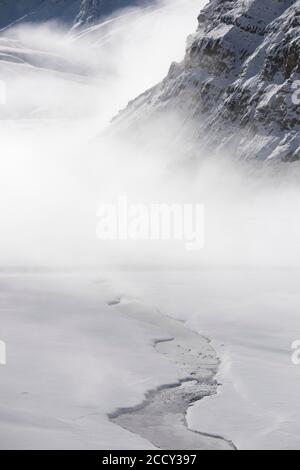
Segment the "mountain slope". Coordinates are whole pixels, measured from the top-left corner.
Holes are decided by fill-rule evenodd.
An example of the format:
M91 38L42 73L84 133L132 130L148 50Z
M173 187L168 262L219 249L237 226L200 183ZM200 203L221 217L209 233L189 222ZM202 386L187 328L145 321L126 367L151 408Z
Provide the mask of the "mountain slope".
M89 24L93 23L102 17L102 16L109 15L118 9L145 4L147 3L147 0L89 0L82 0L81 5L80 11L75 21L76 25Z
M68 23L72 23L80 10L81 0L27 0L20 2L17 0L0 0L0 26L2 29L16 23L48 21L53 19Z
M201 142L201 149L212 149L221 153L228 152L242 158L273 159L291 161L300 160L300 108L297 90L300 86L300 22L300 1L286 0L224 0L211 0L198 17L198 30L188 38L185 60L179 64L173 63L168 75L164 81L131 103L116 119L117 125L137 129L141 136L146 124L173 112L179 114L181 124L176 134L177 140L179 130L183 139L189 138L198 147Z
M93 23L99 20L102 16L109 15L118 9L130 6L134 6L145 3L145 0L22 0L22 3L18 0L0 0L0 30L17 23L32 22L43 22L53 20L57 20L71 25L75 23L79 26Z

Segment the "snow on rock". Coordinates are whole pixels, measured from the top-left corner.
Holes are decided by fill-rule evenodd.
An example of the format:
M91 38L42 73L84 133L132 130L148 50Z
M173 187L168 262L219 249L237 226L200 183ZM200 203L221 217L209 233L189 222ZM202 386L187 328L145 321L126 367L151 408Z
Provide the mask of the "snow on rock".
M247 159L254 158L262 160L274 159L292 162L300 159L300 108L299 104L300 72L300 1L286 0L225 0L211 0L198 16L198 30L188 38L185 58L182 63L173 63L165 80L135 100L115 119L120 126L131 127L141 135L146 123L175 110L183 121L179 131L185 138L188 136L198 148L201 140L201 149L213 149L220 153L229 152L235 156ZM190 130L192 122L193 126L192 134Z
M77 17L75 21L75 25L78 26L90 24L93 24L103 16L105 15L109 15L115 11L124 8L128 7L141 5L147 3L147 0L116 0L113 2L110 0L82 0L81 3L80 12Z
M74 20L80 9L81 0L25 0L21 2L17 0L0 0L0 10L1 14L0 23L0 28L5 29L13 25L28 22L42 22L54 20L58 20L63 23L73 23Z

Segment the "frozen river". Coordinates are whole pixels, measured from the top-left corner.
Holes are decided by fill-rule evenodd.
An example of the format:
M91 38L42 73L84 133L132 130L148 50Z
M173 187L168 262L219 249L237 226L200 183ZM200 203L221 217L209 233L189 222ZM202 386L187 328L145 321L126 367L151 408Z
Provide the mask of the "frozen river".
M300 338L298 276L297 270L202 270L204 271L112 272L101 274L2 274L0 281L1 340L7 345L7 366L1 366L0 447L4 449L65 449L84 449L219 448L300 448L299 409L298 399L300 369L291 362L292 342Z

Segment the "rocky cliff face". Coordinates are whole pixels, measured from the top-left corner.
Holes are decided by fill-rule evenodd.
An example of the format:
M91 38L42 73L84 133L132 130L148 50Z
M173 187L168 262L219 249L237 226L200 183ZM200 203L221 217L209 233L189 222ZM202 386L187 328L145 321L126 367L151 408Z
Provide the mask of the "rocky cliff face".
M138 122L141 130L143 123L169 112L179 111L182 121L180 132L186 136L185 130L192 124L193 132L188 135L196 145L220 152L227 151L241 158L254 158L262 160L275 159L292 162L300 159L300 86L300 0L211 0L199 15L197 32L188 38L185 58L181 64L173 63L168 75L164 81L131 103L127 109L117 118L117 122L131 127Z

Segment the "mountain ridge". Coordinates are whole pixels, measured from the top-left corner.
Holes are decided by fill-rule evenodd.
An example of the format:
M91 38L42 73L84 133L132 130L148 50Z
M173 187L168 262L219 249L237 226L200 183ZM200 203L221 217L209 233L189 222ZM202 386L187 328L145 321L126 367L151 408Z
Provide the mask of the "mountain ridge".
M298 101L295 97L298 82L300 87L300 0L263 1L255 0L211 0L198 16L198 27L196 32L188 37L185 58L181 63L173 63L166 78L160 83L129 104L114 121L114 125L134 128L138 124L139 133L143 133L143 125L173 112L180 114L182 123L181 131L183 139L193 140L195 147L222 154L227 152L244 159L295 161L300 159L300 110Z
M21 2L18 0L0 0L0 31L17 24L31 22L45 22L55 20L67 25L79 27L92 24L98 21L103 17L110 15L119 9L127 7L142 5L148 0L58 0L24 0Z

